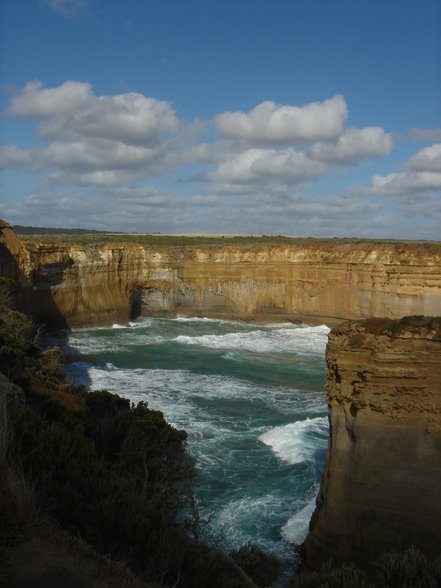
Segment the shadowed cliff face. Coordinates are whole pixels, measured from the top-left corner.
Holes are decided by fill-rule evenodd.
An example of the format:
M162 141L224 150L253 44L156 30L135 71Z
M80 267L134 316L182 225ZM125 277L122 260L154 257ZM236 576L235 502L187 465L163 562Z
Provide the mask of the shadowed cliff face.
M165 315L188 314L253 320L260 319L301 320L305 322L335 324L343 319L392 316L399 317L409 314L441 314L441 247L415 244L369 242L293 241L288 244L271 245L260 243L188 245L182 246L152 246L121 242L104 244L97 248L75 245L68 248L59 243L38 242L23 246L20 263L29 285L38 295L28 309L47 323L56 323L60 315L71 327L126 321L134 314Z
M13 280L17 286L15 293L15 304L38 322L51 326L65 327L67 324L63 316L62 311L55 302L53 297L52 286L62 282L63 276L60 266L69 265L69 258L66 251L62 254L62 261L60 265L60 254L55 257L46 256L44 270L40 272L38 267L33 262L30 251L15 233L9 224L0 219L0 277Z
M385 550L416 546L431 557L441 553L441 502L440 498L441 466L441 318L406 317L399 321L374 319L340 325L331 331L327 351L328 374L326 386L330 425L329 447L320 491L305 546L306 564L314 568L331 558L337 561L349 560L363 563Z

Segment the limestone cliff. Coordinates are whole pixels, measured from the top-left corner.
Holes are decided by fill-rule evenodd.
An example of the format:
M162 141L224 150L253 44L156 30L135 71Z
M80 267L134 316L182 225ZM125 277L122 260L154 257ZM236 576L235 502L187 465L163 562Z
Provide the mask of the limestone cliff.
M234 242L181 245L152 245L140 238L139 243L124 241L124 234L117 243L108 241L93 247L87 244L66 246L61 242L33 241L21 246L18 256L12 249L7 250L7 241L11 242L11 229L3 226L0 237L6 245L0 252L0 256L16 256L22 278L27 280L29 297L26 310L32 311L35 317L47 323L65 322L69 327L129 320L131 314L172 315L179 313L247 319L284 319L334 324L344 319L384 316L399 317L409 314L441 314L441 246L433 244L392 243L351 241L315 240L311 239L269 243L264 240L239 243Z
M30 255L28 250L9 224L0 219L0 276L12 278L23 287L27 282L29 275L25 276L25 272L30 270Z
M316 509L310 524L310 532L305 544L306 563L313 568L331 558L337 561L350 560L362 563L383 550L417 546L430 556L441 554L441 318L406 317L398 321L383 319L370 319L358 322L352 321L335 328L331 332L327 349L328 376L327 381L327 400L329 408L330 434L328 452Z

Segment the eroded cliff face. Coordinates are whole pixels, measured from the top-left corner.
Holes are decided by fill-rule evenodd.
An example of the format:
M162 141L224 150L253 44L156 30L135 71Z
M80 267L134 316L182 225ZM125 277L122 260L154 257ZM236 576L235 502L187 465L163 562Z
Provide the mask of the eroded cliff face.
M327 560L368 562L372 557L386 550L416 546L432 557L441 553L441 318L406 317L401 320L375 319L347 323L333 329L330 334L326 357L328 365L327 387L330 427L329 446L320 490L305 547L306 565L316 567Z
M131 314L166 315L187 314L246 319L281 320L300 320L311 323L324 322L331 325L345 319L378 316L400 317L409 314L441 314L441 247L434 245L370 242L342 242L307 240L293 240L287 244L215 244L154 247L140 244L119 242L104 244L97 248L75 245L67 247L59 243L39 242L20 246L22 252L18 257L22 278L26 277L29 292L28 309L37 319L56 324L63 320L69 327L129 320ZM2 235L13 230L2 228Z
M0 276L11 278L20 285L25 286L29 278L29 274L25 273L30 270L30 256L29 252L19 237L15 233L10 225L4 221L0 219Z

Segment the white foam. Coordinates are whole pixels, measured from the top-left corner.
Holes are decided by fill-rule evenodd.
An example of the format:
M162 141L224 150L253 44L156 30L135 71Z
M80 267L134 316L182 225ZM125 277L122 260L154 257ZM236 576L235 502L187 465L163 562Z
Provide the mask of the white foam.
M322 392L304 391L290 387L274 387L216 374L195 374L189 370L179 369L119 368L111 371L110 370L88 365L88 375L93 389L104 388L127 397L136 402L147 399L152 408L163 410L168 420L176 422L176 413L182 411L182 420L180 426L192 427L194 420L188 418L188 401L193 405L197 398L208 400L217 399L249 399L252 403L261 403L263 411L267 405L270 411L275 409L286 414L302 413L315 414L322 414L326 408ZM187 412L185 416L185 405Z
M157 319L150 317L143 316L137 318L133 321L129 321L129 326L132 328L143 328L151 326L155 321L158 321L162 319Z
M206 317L197 317L189 316L178 314L176 318L174 319L169 319L181 322L193 322L214 323L218 323L222 324L223 323L227 324L230 323L234 325L235 321L227 321L222 319L218 319Z
M294 352L324 354L326 346L329 329L326 325L315 327L293 327L290 323L288 327L281 327L269 329L260 329L243 332L228 333L221 335L208 335L196 336L180 335L174 339L178 343L190 345L197 345L217 349L229 349L263 353L285 352L290 353Z
M115 322L112 326L112 329L124 329L128 328L128 325L123 325L116 323Z
M246 495L241 498L231 500L226 503L215 518L216 526L228 536L228 542L237 548L244 544L248 538L246 528L251 523L257 533L257 537L262 541L266 526L269 518L271 518L271 513L275 513L280 507L280 498L276 495L271 493L255 497Z
M315 508L316 500L314 496L303 508L287 521L287 523L282 527L281 532L283 538L289 542L299 544L305 540L308 533L310 521Z
M308 418L304 420L273 428L260 436L259 440L271 447L276 456L283 461L292 464L312 460L317 449L322 449L326 448L328 435L328 421L327 417L318 417L312 419Z
M243 361L239 354L231 351L227 353L221 356L223 357L221 358L226 359L232 361L239 362Z
M82 362L65 366L70 373L76 373L94 389L106 389L124 396L134 402L147 401L150 408L162 411L170 424L188 431L188 448L197 461L201 483L195 492L200 494L203 517L213 513L213 526L224 535L228 549L238 547L250 539L257 540L265 549L279 551L281 545L291 554L290 541L300 542L306 534L310 516L306 503L317 486L318 467L314 451L326 447L328 435L325 400L320 380L302 389L306 377L324 367L323 357L329 328L324 325L316 327L287 323L264 325L204 318L180 316L176 319L140 317L128 324L68 333L68 345L81 353L97 357L97 365ZM248 470L242 464L258 463L263 459L259 475L249 483ZM291 370L284 365L300 366L301 374L290 381ZM274 382L270 376L273 362L282 378ZM268 363L268 378L259 377L262 362ZM255 379L251 372L253 361L260 366ZM278 465L271 459L272 451L281 459ZM283 486L278 484L278 468L283 474ZM310 460L301 467L285 465ZM209 371L212 354L216 361L213 371ZM298 470L306 477L297 484ZM207 354L207 348L219 349L216 353ZM176 351L179 361L174 365L173 358ZM289 421L290 425L270 428ZM234 362L243 362L243 370ZM200 362L192 361L200 354ZM170 358L169 364L163 361L164 357ZM287 521L296 509L301 509ZM234 487L236 476L240 483Z

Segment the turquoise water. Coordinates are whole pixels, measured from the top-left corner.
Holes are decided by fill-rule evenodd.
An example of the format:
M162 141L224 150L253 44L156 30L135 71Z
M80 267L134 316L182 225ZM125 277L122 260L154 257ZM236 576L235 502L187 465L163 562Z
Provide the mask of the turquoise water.
M268 325L194 318L162 319L141 317L126 327L118 326L80 330L69 333L63 347L66 354L74 356L66 367L67 373L94 389L106 389L136 401L145 400L151 408L161 410L171 424L188 432L188 450L196 457L198 478L195 490L201 516L212 521L207 529L208 539L231 549L250 541L284 559L292 558L293 545L305 538L318 488L327 446L328 426L324 389L325 369L324 355L328 331L326 325L310 327L288 323Z

